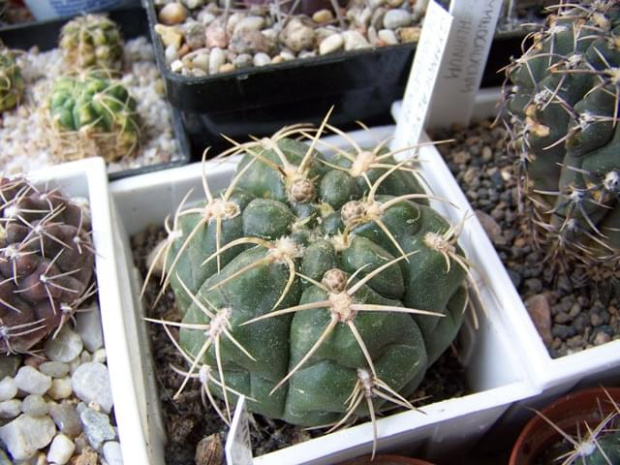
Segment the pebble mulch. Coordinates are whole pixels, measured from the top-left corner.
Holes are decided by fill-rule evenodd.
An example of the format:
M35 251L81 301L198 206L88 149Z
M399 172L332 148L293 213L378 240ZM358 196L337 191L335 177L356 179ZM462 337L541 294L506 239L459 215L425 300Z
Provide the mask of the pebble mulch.
M465 131L458 128L434 131L433 137L437 140L455 138L454 144L439 145L438 148L461 187L494 245L513 283L519 292L551 356L555 358L570 354L620 338L620 313L619 309L620 283L612 278L595 281L587 278L583 270L575 269L567 275L552 279L547 275L551 265L544 262L542 253L532 248L528 242L528 228L525 217L519 213L517 182L512 160L507 152L508 137L503 127L492 127L492 121L486 120L474 124Z

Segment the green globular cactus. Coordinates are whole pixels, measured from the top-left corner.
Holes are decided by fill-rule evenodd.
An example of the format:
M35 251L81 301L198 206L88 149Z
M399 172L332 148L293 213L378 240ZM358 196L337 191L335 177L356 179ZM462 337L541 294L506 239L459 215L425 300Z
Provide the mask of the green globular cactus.
M102 15L89 14L72 19L62 28L59 46L63 52L65 60L70 67L74 67L81 70L94 68L119 71L121 70L124 46L123 38L117 23Z
M0 213L2 220L0 227L0 353L26 353L37 343L48 336L55 335L74 314L82 302L92 295L94 255L90 234L90 217L84 207L72 202L57 190L40 190L22 178L11 179L1 178L0 183Z
M3 47L0 50L0 113L14 108L19 102L22 96L25 87L25 83L20 68L15 59L14 53L7 48Z
M59 153L64 160L78 159L98 154L109 162L134 156L139 149L141 133L139 120L136 110L136 103L127 90L121 83L101 76L96 72L73 77L62 77L53 84L48 101L48 108L54 152Z
M519 154L523 193L528 200L537 243L547 250L550 258L565 268L573 263L581 263L587 266L603 263L617 264L620 256L620 123L620 4L612 0L594 0L576 5L567 3L558 7L543 30L534 34L532 46L506 69L509 82L505 92L507 114L506 123L514 138L514 144Z
M251 411L301 426L343 425L354 417L374 416L390 403L413 409L409 399L429 367L453 341L460 327L467 302L466 280L470 266L456 242L461 226L452 226L428 205L427 198L410 164L396 162L383 143L369 150L351 141L351 150L325 144L319 138L326 127L339 132L325 123L317 130L302 125L285 128L272 137L236 146L228 154L243 154L233 181L223 192L211 193L205 181L206 201L192 207L179 206L159 254L165 270L162 292L170 282L183 318L181 323L152 320L167 327L180 326L179 340L172 340L189 365L180 392L190 378L199 378L205 395L227 422L230 418L230 407L240 392L248 397ZM226 409L219 409L214 397L222 398ZM327 156L318 151L328 147L333 154ZM294 138L306 136L306 143Z

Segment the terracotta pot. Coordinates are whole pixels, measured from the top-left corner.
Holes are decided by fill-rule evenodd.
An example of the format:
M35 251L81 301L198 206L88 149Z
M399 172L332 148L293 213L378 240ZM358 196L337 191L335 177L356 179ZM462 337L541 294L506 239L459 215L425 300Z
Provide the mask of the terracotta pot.
M433 465L432 463L422 460L404 456L394 455L376 455L371 461L371 456L364 456L345 462L339 465Z
M580 425L580 431L584 431L584 422L593 428L607 415L614 410L605 391L617 402L620 403L620 388L594 388L580 391L570 394L557 400L545 408L540 412L544 415L562 430L570 435L574 435L577 429L576 425ZM541 416L536 415L528 422L515 443L510 458L509 465L528 465L534 463L537 457L553 444L561 440L561 435L554 429Z

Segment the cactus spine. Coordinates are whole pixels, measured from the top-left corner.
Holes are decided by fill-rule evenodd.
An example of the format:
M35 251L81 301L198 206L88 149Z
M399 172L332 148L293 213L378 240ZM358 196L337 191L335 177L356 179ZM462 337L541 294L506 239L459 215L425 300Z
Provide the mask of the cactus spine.
M21 71L16 61L14 53L7 48L3 47L0 50L0 113L14 108L19 102L23 93L25 85Z
M94 255L92 244L89 234L90 218L84 208L73 203L56 190L40 190L24 179L12 179L2 178L0 182L0 209L2 220L0 227L0 353L27 352L38 342L48 336L57 333L74 314L83 301L92 295Z
M620 114L620 4L611 0L595 0L578 4L561 4L549 18L547 27L533 35L533 45L506 70L510 83L505 93L508 116L506 123L514 137L514 144L518 152L523 184L523 192L528 200L537 243L548 251L549 258L564 268L578 262L590 266L607 262L616 267L620 257L620 151L620 126L617 121Z
M225 421L230 420L230 407L241 392L249 397L252 411L297 425L341 427L355 417L374 417L390 403L413 409L409 399L427 369L451 343L459 329L468 297L464 283L470 269L456 241L460 227L452 227L426 204L427 197L408 164L396 162L383 143L368 150L350 140L351 150L326 145L318 138L327 129L340 132L325 122L317 129L302 125L285 128L270 138L237 145L226 154L243 154L230 187L214 194L204 182L206 200L195 207L179 206L159 253L165 269L162 291L171 283L183 320L179 323L151 319L167 328L180 327L179 339L171 338L189 366L180 372L185 378L179 393L190 378L200 379L205 399L209 399ZM320 152L324 146L335 152L328 156ZM216 396L225 401L222 410L214 400ZM308 138L308 144L294 138Z

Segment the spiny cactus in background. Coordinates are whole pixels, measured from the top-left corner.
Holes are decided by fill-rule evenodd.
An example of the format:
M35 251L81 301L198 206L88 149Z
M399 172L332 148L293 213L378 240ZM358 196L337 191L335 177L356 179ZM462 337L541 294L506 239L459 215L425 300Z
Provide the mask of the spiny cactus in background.
M23 93L25 85L21 71L16 61L14 53L9 49L4 47L0 47L0 113L13 108L19 103Z
M350 149L335 147L318 138L327 129L343 134L324 122L318 130L304 125L286 127L271 137L235 146L224 155L243 154L230 187L219 193L212 193L204 182L206 200L191 208L182 203L168 228L168 237L158 249L164 273L162 292L170 282L184 320L179 323L157 320L170 333L169 327L180 327L179 341L170 336L187 363L180 392L191 377L201 381L204 397L209 399L225 421L230 420L230 407L240 392L248 396L251 411L302 426L332 425L338 428L358 416L371 418L391 404L413 409L409 399L429 367L452 342L460 327L467 302L468 262L456 243L461 225L452 226L428 205L428 198L407 160L398 164L384 142L369 150L349 139ZM223 399L225 407L220 410L213 396ZM332 155L320 153L326 147Z
M90 234L90 217L84 207L73 203L57 190L45 190L37 188L24 179L13 179L1 178L0 185L0 353L28 352L37 342L48 336L55 334L73 315L83 300L89 297L93 288L93 276L94 256Z
M9 0L0 0L0 22L6 21L6 16L9 6Z
M116 23L103 15L88 14L71 20L62 28L59 46L63 51L66 62L72 67L79 69L99 68L110 70L121 70L124 44L120 29Z
M523 192L528 199L537 242L554 262L564 268L573 263L581 263L587 266L604 263L617 267L620 256L620 127L618 120L620 114L620 4L613 0L595 0L590 2L562 5L549 17L547 27L532 35L533 45L506 69L509 82L505 94L508 117L505 121L514 138L513 142L518 152Z
M47 109L51 123L50 133L53 151L66 160L78 159L98 154L110 162L135 155L139 149L141 132L135 101L124 86L119 82L102 77L97 72L73 77L62 77L55 82L51 89Z

